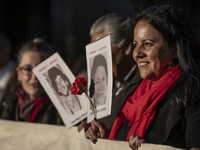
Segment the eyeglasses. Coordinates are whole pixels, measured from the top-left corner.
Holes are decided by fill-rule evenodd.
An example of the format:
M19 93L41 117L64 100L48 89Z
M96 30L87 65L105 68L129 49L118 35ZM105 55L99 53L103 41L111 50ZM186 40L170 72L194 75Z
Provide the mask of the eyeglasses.
M21 66L23 67L19 67L19 69L22 74L23 75L27 76L31 76L33 72L32 71L33 68L26 66Z
M151 6L144 10L147 11L153 11L157 13L162 13L169 8L170 8L170 5L163 5L159 7L154 5L152 6Z

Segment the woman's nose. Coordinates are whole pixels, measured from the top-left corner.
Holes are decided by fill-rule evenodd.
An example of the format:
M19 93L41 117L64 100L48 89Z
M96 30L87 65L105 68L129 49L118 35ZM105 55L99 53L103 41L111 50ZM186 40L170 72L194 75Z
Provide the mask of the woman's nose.
M100 89L103 89L105 85L104 81L100 81Z
M138 46L134 48L133 52L133 56L134 60L135 60L139 58L145 57L145 54L143 50L142 46Z
M37 79L36 75L32 72L31 77L33 79Z

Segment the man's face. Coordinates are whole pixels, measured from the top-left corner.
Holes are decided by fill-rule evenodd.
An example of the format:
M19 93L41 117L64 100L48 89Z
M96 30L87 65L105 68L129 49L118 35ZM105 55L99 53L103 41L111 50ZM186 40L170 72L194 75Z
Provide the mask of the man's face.
M68 87L68 83L66 82L65 81L60 75L57 75L55 80L56 86L57 84L58 91L64 95L68 95L68 89L69 91Z

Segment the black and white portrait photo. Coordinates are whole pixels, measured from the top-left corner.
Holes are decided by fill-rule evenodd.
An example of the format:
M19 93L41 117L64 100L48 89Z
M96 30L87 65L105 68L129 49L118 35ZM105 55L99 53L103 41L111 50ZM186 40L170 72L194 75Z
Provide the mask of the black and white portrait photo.
M87 117L87 115L88 103L87 105L88 100L85 94L79 95L77 95L71 94L72 90L72 83L74 82L75 78L75 77L69 68L57 52L44 61L35 67L33 70L34 73L53 103L60 115L65 125L69 128Z
M107 96L107 81L108 75L107 62L105 58L102 54L98 54L100 55L97 55L93 58L91 70L91 76L90 93L90 97L91 97L93 102L96 107L99 106L105 105L106 104Z
M62 72L60 67L59 68L59 65L53 67L48 70L48 79L50 82L50 83L54 89L59 100L64 109L69 109L72 115L74 112L78 111L82 108L81 107L80 103L76 96L71 94L71 88L72 86L69 80L66 75Z
M113 79L112 68L112 61L111 48L110 35L107 35L93 42L86 45L87 66L88 82L88 94L95 108L95 110L97 118L101 118L107 116L111 113L112 92ZM94 117L90 104L88 104L88 114L87 118L88 122L91 122Z

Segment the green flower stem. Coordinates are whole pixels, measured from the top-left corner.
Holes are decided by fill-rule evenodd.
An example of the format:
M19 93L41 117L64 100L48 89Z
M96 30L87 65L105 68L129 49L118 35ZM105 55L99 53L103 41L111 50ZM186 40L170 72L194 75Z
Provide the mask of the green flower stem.
M88 98L90 102L91 107L94 115L95 120L97 120L95 109L91 100L87 93L87 89L80 81L79 86L80 91L84 92ZM100 138L101 138L99 130L96 132L97 137Z
M86 91L85 93L88 98L90 102L91 107L94 115L95 120L97 120L95 109L92 102L87 93ZM101 138L101 136L99 130L96 132L97 137L100 138Z
M97 119L96 115L93 104L86 91L85 93L88 98L90 102L91 107L94 115L94 118Z

